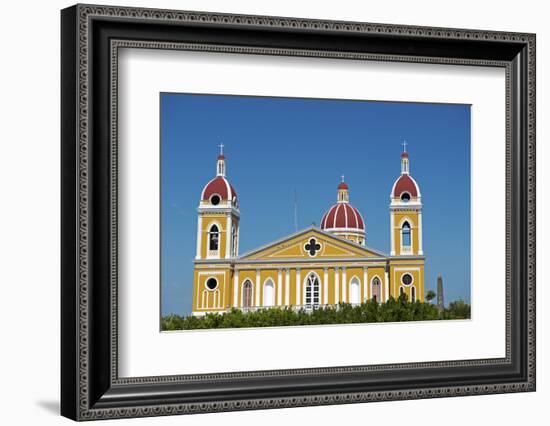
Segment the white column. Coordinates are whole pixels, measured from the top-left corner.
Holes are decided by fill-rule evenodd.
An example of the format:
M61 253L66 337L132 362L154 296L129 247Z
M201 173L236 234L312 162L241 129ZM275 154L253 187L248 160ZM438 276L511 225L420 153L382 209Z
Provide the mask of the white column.
M200 259L201 257L201 252L202 232L202 217L203 216L199 215L198 220L197 232L196 251L196 259Z
M324 273L323 292L323 304L326 305L328 304L328 269L326 266L324 269Z
M301 305L303 304L301 298L301 290L300 269L298 268L296 268L296 305Z
M346 267L343 267L342 270L342 300L344 303L348 303L347 290L348 285L346 271Z
M283 305L282 300L282 269L279 269L278 272L277 291L277 298L276 305L279 306Z
M286 269L285 274L285 296L284 305L289 305L290 303L290 269Z
M385 273L385 300L386 302L389 298L389 275L387 271Z
M237 232L236 236L237 240L236 244L235 257L238 257L239 249L239 243L240 227L238 223L237 226Z
M390 211L390 230L391 248L390 255L394 256L396 253L395 247L395 243L394 226L395 228L394 219L394 215L393 211Z
M362 302L369 299L368 288L368 267L364 267L363 270L363 300L360 302Z
M418 253L419 255L423 255L422 235L423 234L422 229L422 213L420 210L418 213L418 238L419 246L418 244L419 249Z
M233 304L234 308L239 306L238 294L239 294L238 290L239 286L239 270L235 270L234 274L233 289Z
M230 258L231 256L232 236L231 227L232 229L232 218L231 214L230 214L227 220L226 227L225 236L226 234L225 242L226 240L226 251L225 258Z
M340 300L339 299L339 269L337 266L335 269L335 304L338 304Z
M255 293L254 291L255 297L255 306L258 307L260 306L260 294L261 290L260 277L260 271L258 268L256 271L256 276Z

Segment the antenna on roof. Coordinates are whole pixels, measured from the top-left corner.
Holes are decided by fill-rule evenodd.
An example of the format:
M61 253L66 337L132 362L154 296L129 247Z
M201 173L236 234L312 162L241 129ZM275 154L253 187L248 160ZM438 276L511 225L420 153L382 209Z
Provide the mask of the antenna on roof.
M294 222L295 232L299 231L298 230L298 221L297 217L298 213L297 212L298 207L297 192L295 188L294 190Z

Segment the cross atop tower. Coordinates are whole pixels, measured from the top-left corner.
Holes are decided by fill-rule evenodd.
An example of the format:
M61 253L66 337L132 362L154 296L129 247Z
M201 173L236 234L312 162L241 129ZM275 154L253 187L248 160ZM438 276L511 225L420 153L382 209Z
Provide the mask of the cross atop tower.
M341 182L344 182L344 175L341 175Z
M221 145L218 145L220 149L220 155L223 155L223 150L224 144L222 143L219 144Z
M406 152L406 148L407 144L406 140L403 140L402 144L403 146L403 152Z

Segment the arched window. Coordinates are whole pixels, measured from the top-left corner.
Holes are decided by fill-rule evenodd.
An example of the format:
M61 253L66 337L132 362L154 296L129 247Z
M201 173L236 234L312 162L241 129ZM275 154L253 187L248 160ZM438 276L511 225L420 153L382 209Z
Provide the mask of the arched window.
M401 297L404 293L404 288L401 286L399 289L399 296Z
M246 280L243 285L243 308L250 308L252 305L252 284L250 280Z
M416 302L416 291L414 286L412 286L411 289L411 302Z
M410 248L411 244L411 228L408 222L406 221L405 221L402 227L402 246L405 248Z
M319 288L320 290L319 280L316 274L312 273L306 278L305 295L305 303L308 308L315 307L319 306L320 301L320 297Z
M371 285L371 289L372 299L379 302L381 299L381 285L380 280L377 276L372 279Z
M270 278L265 281L263 291L263 306L268 307L270 307L274 305L274 294L275 294L273 281Z
M217 226L218 225L214 225L210 228L209 235L209 250L212 251L218 251L219 247L219 230Z
M349 299L351 304L360 304L360 287L359 280L357 277L353 277L351 281L350 282L350 297Z

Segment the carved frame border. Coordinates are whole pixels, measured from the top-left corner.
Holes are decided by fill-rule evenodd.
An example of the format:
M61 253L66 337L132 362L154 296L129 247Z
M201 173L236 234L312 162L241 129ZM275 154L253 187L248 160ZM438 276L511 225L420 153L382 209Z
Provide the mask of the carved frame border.
M62 395L62 414L78 420L148 416L348 403L526 391L534 391L535 385L535 36L531 34L332 21L133 8L78 5L72 9L77 22L76 65L77 110L76 115L76 162L74 172L77 180L76 209L76 301L75 312L77 352L74 373L75 407L63 408L63 398L66 406L74 401ZM526 380L471 386L454 386L417 389L413 388L371 392L342 392L317 395L225 400L197 403L165 403L140 406L96 407L90 397L89 381L90 377L89 290L90 252L90 195L89 128L90 94L89 68L91 49L90 29L92 20L98 18L112 18L156 22L191 23L268 28L285 28L345 33L396 35L454 40L505 41L524 45L527 50L527 99L525 123L527 127L526 159L527 178L524 201L527 205L527 272L526 293L527 315ZM208 381L249 377L292 376L433 367L499 365L510 362L512 316L510 310L511 286L510 276L511 240L511 151L510 142L514 129L510 128L511 100L513 85L511 78L511 64L506 61L339 52L185 43L160 42L111 39L111 176L111 306L111 355L110 378L112 386L178 383L184 381ZM506 123L506 180L507 207L506 220L507 245L506 252L506 358L492 359L350 367L331 367L316 369L282 370L201 375L119 378L117 372L117 195L117 91L118 49L123 47L207 51L246 54L287 55L383 61L416 62L504 67L506 71Z

